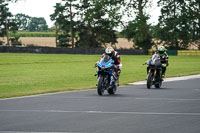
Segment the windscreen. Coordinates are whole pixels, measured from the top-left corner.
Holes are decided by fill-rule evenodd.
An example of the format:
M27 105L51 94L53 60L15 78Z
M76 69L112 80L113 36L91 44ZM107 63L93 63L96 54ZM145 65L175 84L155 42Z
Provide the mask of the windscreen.
M152 60L151 64L154 65L158 66L161 65L160 58L161 57L157 54L154 54L152 58Z
M110 56L106 55L103 59L103 62L108 62L110 60Z

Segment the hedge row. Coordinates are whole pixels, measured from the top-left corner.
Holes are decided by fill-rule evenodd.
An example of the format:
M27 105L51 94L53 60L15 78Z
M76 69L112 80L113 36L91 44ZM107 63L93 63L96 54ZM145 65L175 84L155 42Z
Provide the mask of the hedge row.
M179 55L188 55L189 56L200 55L200 50L167 50L168 55L176 55L174 56ZM148 51L148 55L152 55L155 51L152 51L151 49L149 50Z
M22 32L18 32L14 34L15 33L9 33L9 36L14 37L56 37L56 33L54 32L32 32L20 31ZM116 34L119 38L124 36L118 32L116 32Z
M10 33L9 36L14 37L14 36L17 37L56 37L56 36L55 32L16 32L18 33L13 34L15 33Z

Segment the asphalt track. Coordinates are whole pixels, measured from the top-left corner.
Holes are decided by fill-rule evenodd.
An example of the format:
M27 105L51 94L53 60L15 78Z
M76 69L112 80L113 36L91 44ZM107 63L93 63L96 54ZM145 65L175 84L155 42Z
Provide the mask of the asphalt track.
M0 133L9 133L40 132L44 133L48 132L83 133L200 133L200 78L189 79L178 81L171 81L163 83L162 89L151 88L150 90L146 89L146 85L136 85L121 87L119 87L117 94L112 96L107 94L103 96L98 96L95 90L68 92L44 95L0 100Z

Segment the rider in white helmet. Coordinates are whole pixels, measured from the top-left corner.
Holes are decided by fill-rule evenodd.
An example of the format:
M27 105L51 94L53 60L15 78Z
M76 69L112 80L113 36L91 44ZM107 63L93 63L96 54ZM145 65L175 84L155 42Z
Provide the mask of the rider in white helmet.
M110 84L112 84L114 79L117 80L119 86L119 78L121 70L119 70L123 67L122 66L121 62L120 57L117 51L115 51L112 47L108 47L105 49L105 53L103 53L102 57L106 56L107 55L111 57L114 62L114 66L115 76L114 74L111 78L111 80ZM95 64L95 68L97 65L98 64Z
M115 64L117 68L121 69L122 66L120 57L117 51L116 51L111 47L107 47L105 50L105 54L104 52L103 56L108 55L114 60L114 64Z
M120 75L121 70L120 70L122 67L121 60L119 55L117 51L115 51L112 47L108 47L105 49L105 53L101 56L109 55L112 59L113 60L114 60L115 67L116 77L118 79Z

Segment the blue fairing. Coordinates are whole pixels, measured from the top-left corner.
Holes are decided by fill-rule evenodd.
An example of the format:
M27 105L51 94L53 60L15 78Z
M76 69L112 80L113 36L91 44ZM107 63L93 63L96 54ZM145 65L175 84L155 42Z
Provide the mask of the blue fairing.
M110 57L106 56L104 57L101 58L101 59L97 64L100 70L104 71L105 70L107 70L107 68L113 68L114 64L114 62ZM106 72L110 74L110 75L113 74L112 69L109 69L109 71L105 71Z
M98 66L101 68L105 68L105 69L113 66L113 60L111 58L108 62L104 62L102 57L99 63L98 61Z

